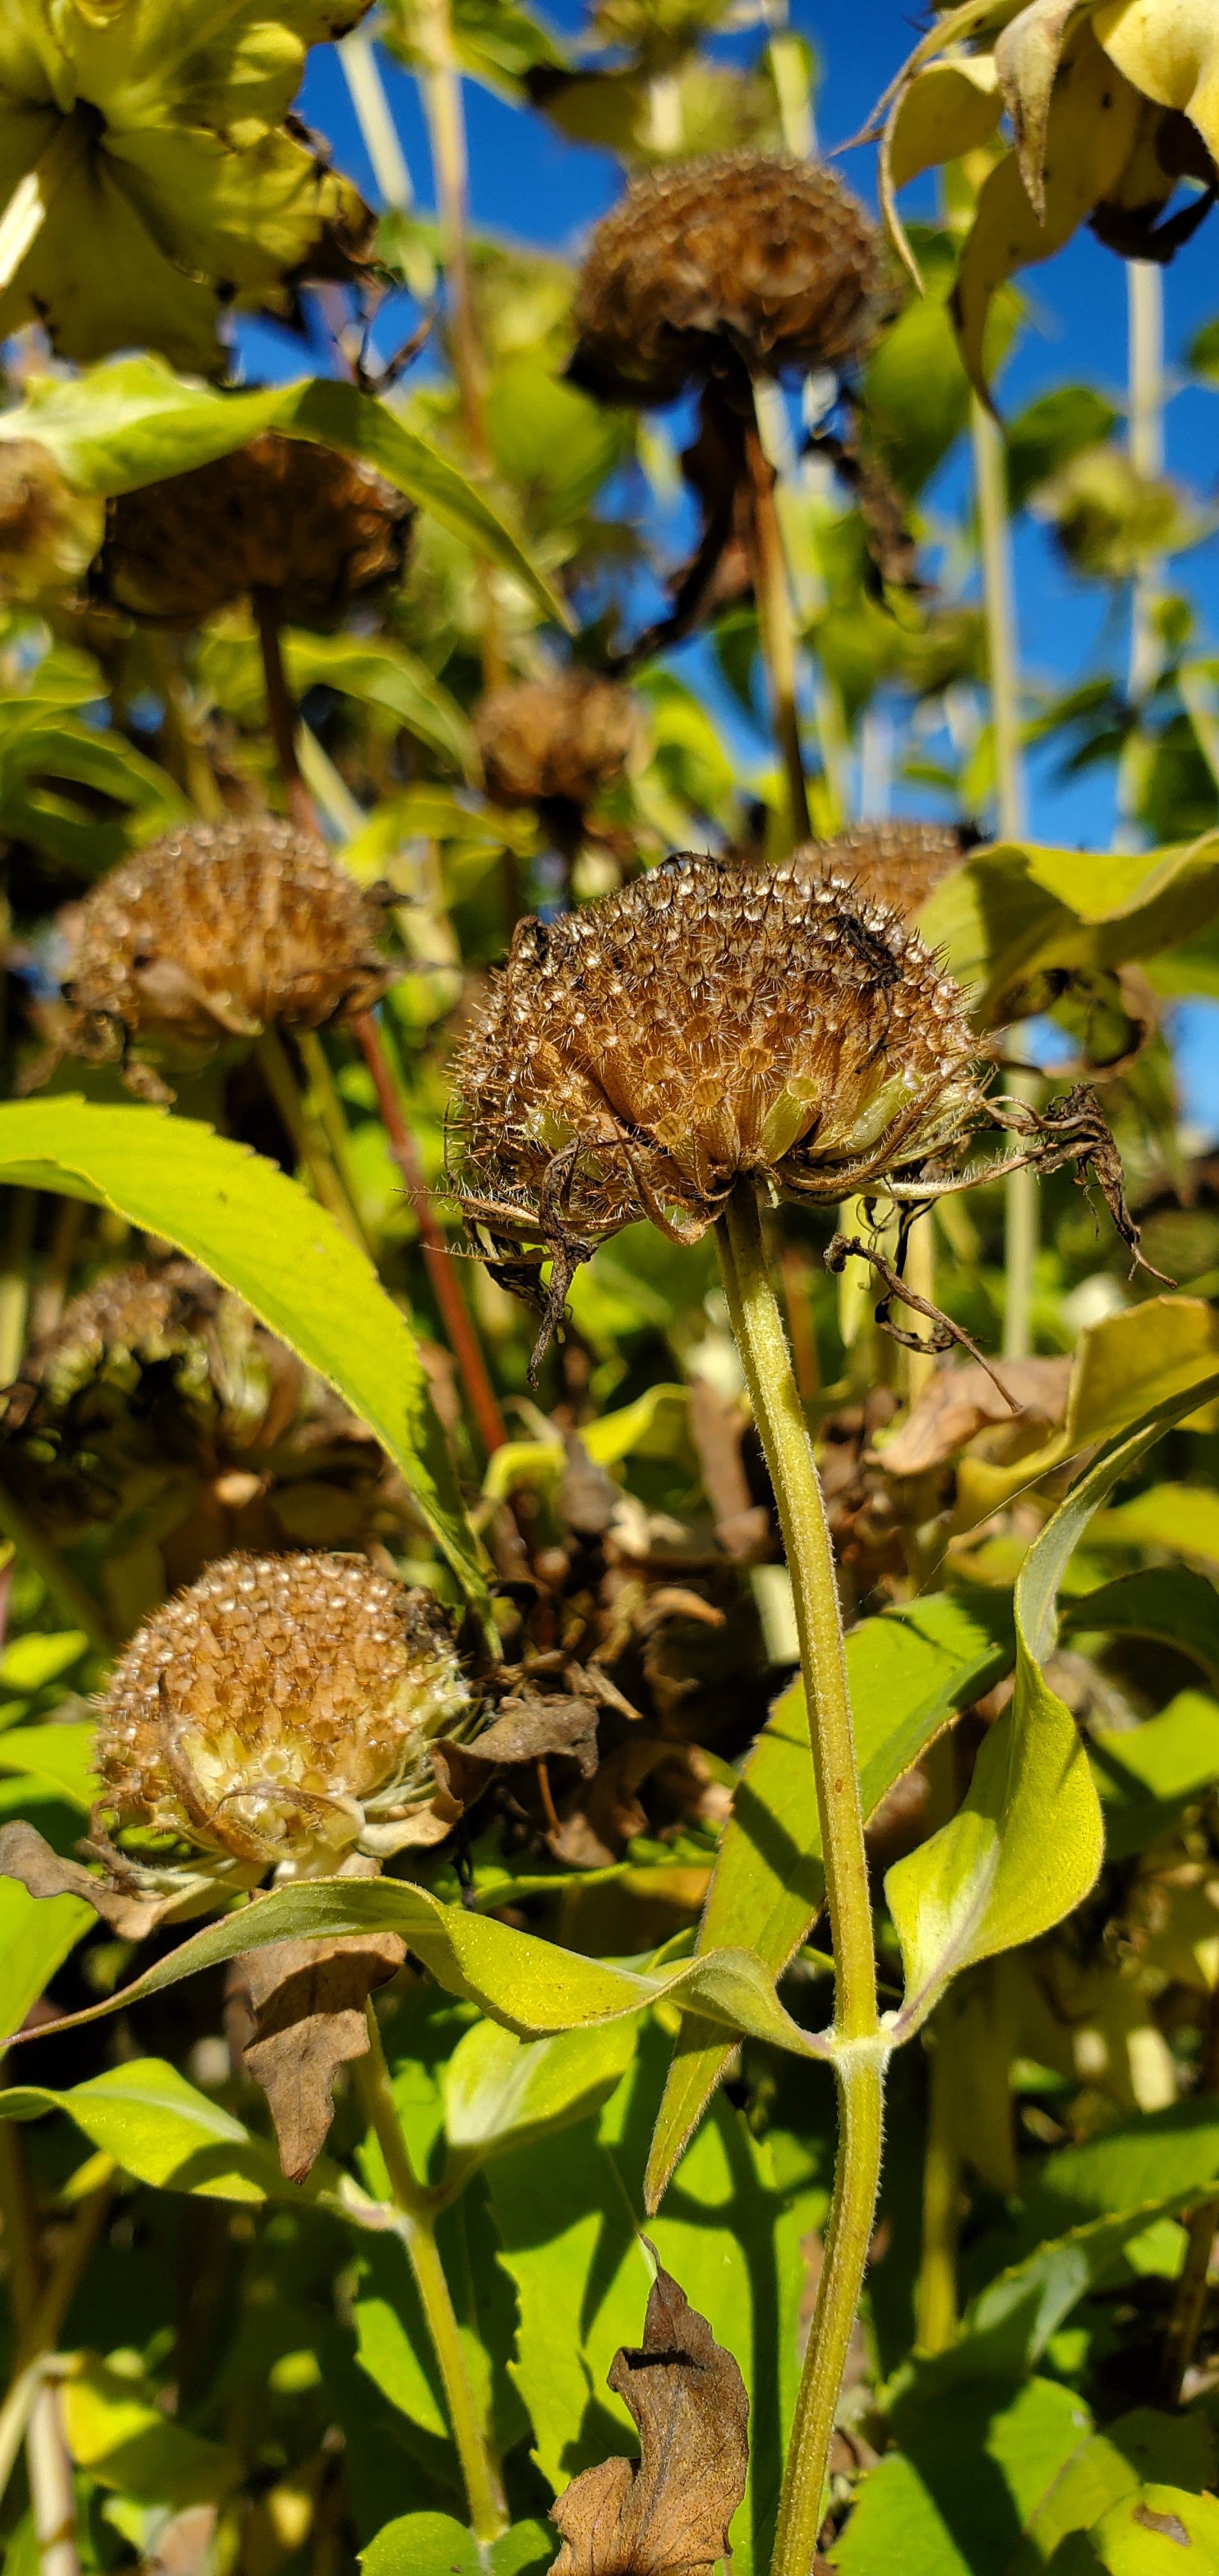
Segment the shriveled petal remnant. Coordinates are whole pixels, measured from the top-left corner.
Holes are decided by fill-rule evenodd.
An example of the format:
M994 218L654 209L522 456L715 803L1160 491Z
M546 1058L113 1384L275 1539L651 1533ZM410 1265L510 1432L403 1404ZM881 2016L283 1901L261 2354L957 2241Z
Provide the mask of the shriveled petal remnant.
M358 1559L313 1554L267 1558L239 1555L220 1562L144 1622L116 1664L100 1712L96 1758L104 1809L217 1854L302 1874L325 1874L368 1833L369 1814L392 1820L425 1768L427 1740L468 1709L469 1695L439 1606L424 1592L408 1592ZM374 1823L374 1849L392 1847Z
M811 872L844 879L860 897L891 910L904 922L911 923L936 886L965 862L968 844L959 829L951 825L898 818L848 827L831 842L808 846L797 853L795 864Z
M640 720L635 701L623 687L590 674L575 673L550 680L510 684L489 692L475 712L475 730L489 793L500 805L511 806L561 800L583 811L600 791L622 775L640 734Z
M878 235L863 208L830 170L795 159L738 152L642 174L595 231L574 308L579 341L571 371L575 380L606 401L646 405L669 402L691 382L742 361L755 375L840 366L855 357L868 338L880 275Z
M384 989L391 970L375 945L380 923L379 907L330 857L322 842L270 816L177 830L122 863L89 894L67 996L73 1012L67 1050L93 1060L128 1060L132 1047L188 1055L281 1022L315 1028L374 1003Z
M117 498L108 504L106 538L97 573L97 588L111 604L149 622L190 627L246 594L260 590L274 597L281 618L303 624L329 623L354 599L400 574L413 511L406 497L368 465L311 443L267 432L227 457Z
M463 1159L456 1179L470 1218L502 1236L560 1244L565 1229L586 1246L645 1216L678 1240L695 1240L712 1224L739 1174L762 1173L784 1194L833 1203L881 1174L921 1164L979 1098L970 1069L975 1050L958 991L916 936L838 881L790 866L772 872L683 856L602 901L548 924L523 921L480 1021L465 1038L455 1069Z

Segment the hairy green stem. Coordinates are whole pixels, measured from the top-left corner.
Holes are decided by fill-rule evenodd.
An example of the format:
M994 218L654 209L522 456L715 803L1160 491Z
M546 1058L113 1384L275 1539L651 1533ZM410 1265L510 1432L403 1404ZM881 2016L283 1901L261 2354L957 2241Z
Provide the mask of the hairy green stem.
M450 2422L462 2470L473 2534L480 2544L492 2543L507 2527L508 2519L501 2478L490 2448L467 2367L458 2323L436 2241L435 2218L444 2197L421 2185L414 2173L398 2116L375 2011L370 2000L367 2009L369 2053L355 2062L353 2072L361 2105L380 2146L388 2174L393 2203L403 2222L403 2235L443 2383Z
M789 848L811 839L811 825L801 745L796 692L796 632L786 562L775 499L776 472L764 449L754 404L754 417L745 430L745 449L749 476L752 566L762 650L771 693L774 728L786 780Z
M839 2090L840 2134L825 2258L780 2503L773 2576L807 2576L816 2556L830 2439L873 2223L880 2162L885 2045L879 2029L871 1906L836 1574L821 1489L773 1283L768 1272L755 1183L741 1179L716 1230L723 1282L757 1425L774 1489L795 1603L835 1961L835 2071Z

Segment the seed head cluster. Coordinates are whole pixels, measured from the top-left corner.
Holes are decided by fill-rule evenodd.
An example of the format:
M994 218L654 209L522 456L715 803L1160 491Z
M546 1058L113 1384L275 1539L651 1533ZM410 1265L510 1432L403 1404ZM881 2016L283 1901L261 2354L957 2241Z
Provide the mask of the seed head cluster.
M210 1050L227 1038L255 1035L274 1022L316 1028L371 1005L386 988L390 965L375 945L381 917L376 903L330 858L323 843L275 817L265 816L177 830L122 862L87 898L67 996L72 1011L67 1050L94 1060L127 1059L132 1047L178 1055Z
M371 1803L383 1815L423 1757L426 1742L467 1708L470 1696L439 1609L427 1594L406 1591L358 1559L323 1555L237 1556L212 1564L197 1582L147 1618L118 1660L101 1708L96 1755L102 1802L124 1824L136 1823L263 1869L277 1862L286 1873L323 1875L360 1841Z
M140 1368L185 1356L211 1324L223 1293L216 1282L192 1261L175 1258L156 1268L136 1263L108 1273L68 1303L56 1327L26 1350L17 1383L26 1402L18 1410L28 1410L27 1392L40 1394L50 1411L60 1411L86 1383L105 1373L133 1377Z
M683 1241L705 1232L739 1174L759 1172L786 1194L832 1202L881 1173L922 1162L978 1097L970 1069L975 1050L958 991L916 936L843 883L790 866L774 871L683 856L599 902L549 924L522 922L480 1022L467 1033L454 1068L464 1162L456 1180L470 1217L508 1234L544 1240L549 1219L589 1243L645 1216Z
M635 702L624 688L593 675L576 673L551 680L510 684L489 692L476 710L475 729L488 790L498 804L509 807L560 800L584 811L602 790L622 775L639 736L639 720Z
M893 911L904 923L911 923L936 887L963 864L968 851L960 831L952 825L900 819L849 826L830 843L809 846L797 854L797 865L843 879L868 901Z
M720 372L735 358L756 375L842 366L857 355L869 336L880 275L879 240L871 219L835 175L817 164L741 151L642 174L595 230L574 305L578 342L571 373L602 400L642 405L667 403L696 379Z
M404 495L366 464L314 444L268 432L226 457L120 497L109 503L105 541L96 575L96 588L112 605L147 621L187 629L254 590L270 594L285 621L328 626L352 600L399 577L414 511Z

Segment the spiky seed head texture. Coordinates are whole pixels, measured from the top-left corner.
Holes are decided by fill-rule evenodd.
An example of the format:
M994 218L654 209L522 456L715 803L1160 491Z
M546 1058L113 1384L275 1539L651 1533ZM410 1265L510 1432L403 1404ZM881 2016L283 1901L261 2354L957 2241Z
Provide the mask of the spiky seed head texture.
M923 1160L978 1097L971 1070L976 1051L958 991L914 933L840 883L787 866L774 871L681 856L617 893L550 923L520 923L507 964L455 1059L459 1191L471 1216L492 1202L559 1209L573 1236L596 1240L646 1216L686 1239L707 1229L739 1173L764 1173L788 1194L833 1202L869 1177Z
M263 1557L240 1554L221 1560L145 1621L117 1660L101 1707L95 1756L103 1803L124 1823L137 1823L243 1861L314 1875L333 1867L360 1839L370 1801L384 1806L434 1736L468 1707L470 1695L439 1607L425 1592L409 1592L358 1559L316 1554Z
M255 1035L274 1022L316 1028L373 1003L385 989L391 968L375 945L381 918L377 904L332 860L323 843L279 818L264 816L178 829L122 862L87 896L72 974L65 988L72 1012L68 1051L110 1061L136 1041L173 1054L212 1048L225 1038Z
M952 825L896 818L849 826L828 843L808 845L797 853L794 864L810 872L839 877L854 887L861 896L894 912L905 923L911 922L937 886L964 863L968 851L960 830Z
M187 1354L211 1321L224 1292L208 1273L188 1259L175 1257L155 1268L139 1262L108 1272L68 1302L55 1328L31 1344L22 1361L18 1383L22 1390L37 1390L52 1411L60 1411L86 1382L113 1368L121 1375Z
M257 589L271 595L286 622L329 625L353 599L396 578L402 570L413 511L406 497L367 464L309 442L267 432L224 458L111 500L95 586L110 603L141 619L184 628L196 625L222 607Z
M100 542L104 523L104 504L95 497L74 491L50 452L38 440L14 439L0 443L0 602L30 603L77 582L85 574Z
M869 336L880 275L879 236L863 208L833 173L815 163L742 151L641 174L594 232L574 304L578 340L572 377L605 400L647 405L672 400L693 380L719 370L734 354L756 375L841 366L856 356Z
M591 674L574 673L549 680L507 684L486 694L475 711L475 731L489 793L500 804L508 807L560 798L584 811L600 791L621 776L639 739L640 723L636 702L625 688Z

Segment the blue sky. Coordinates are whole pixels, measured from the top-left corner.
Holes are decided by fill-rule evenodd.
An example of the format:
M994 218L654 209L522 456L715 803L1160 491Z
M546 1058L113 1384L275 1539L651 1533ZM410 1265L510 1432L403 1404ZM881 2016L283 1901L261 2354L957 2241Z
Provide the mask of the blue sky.
M474 84L466 85L473 219L483 227L571 250L620 191L621 174L610 156L566 143L535 117L526 126L517 112ZM1090 379L1120 405L1126 357L1126 271L1121 261L1084 233L1048 266L1026 275L1032 320L1004 378L1003 403L1010 412L1055 384ZM823 149L842 143L858 130L919 31L912 0L868 0L853 10L831 0L793 0L792 23L814 43L822 69L816 116ZM1124 636L1115 634L1109 594L1066 580L1041 529L1026 521L1017 535L1017 574L1024 663L1033 680L1059 686L1124 659ZM1112 830L1112 793L1106 772L1064 785L1046 760L1031 766L1031 827L1042 839L1104 847ZM1179 360L1197 328L1219 314L1218 214L1166 272L1166 347L1170 367ZM328 136L339 163L376 195L359 131L333 49L319 47L312 57L302 105L306 118ZM1168 411L1168 468L1212 498L1216 485L1219 395L1192 386L1177 394ZM1182 1067L1191 1109L1207 1126L1219 1130L1219 1012L1190 1005L1180 1028ZM388 63L387 84L420 207L433 204L426 132L413 82ZM1206 641L1219 642L1216 588L1217 540L1180 563L1172 578L1195 597ZM874 196L874 152L864 148L844 156L843 172L865 198ZM295 372L300 359L260 331L256 362L261 372ZM544 14L557 30L572 32L585 20L581 0L553 0ZM724 50L752 55L761 39L755 29Z

